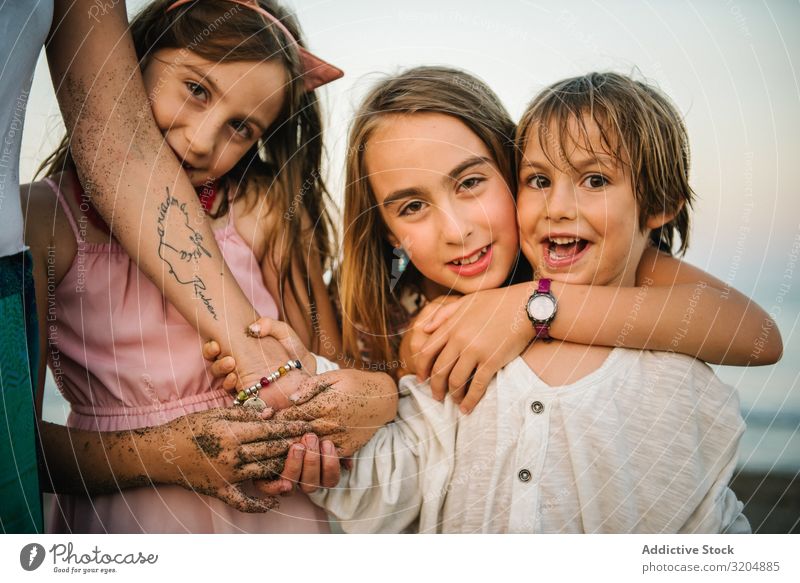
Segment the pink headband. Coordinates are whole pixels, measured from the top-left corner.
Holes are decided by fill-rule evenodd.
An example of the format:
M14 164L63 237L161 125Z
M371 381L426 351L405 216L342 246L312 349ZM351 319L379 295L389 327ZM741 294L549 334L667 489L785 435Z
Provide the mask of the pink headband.
M303 71L304 85L306 91L311 91L323 85L340 78L345 74L342 70L324 61L302 47L281 21L258 4L258 0L225 0L251 9L263 16L272 24L276 25L286 37L290 43L298 46ZM169 6L165 12L169 12L181 6L197 0L178 0Z

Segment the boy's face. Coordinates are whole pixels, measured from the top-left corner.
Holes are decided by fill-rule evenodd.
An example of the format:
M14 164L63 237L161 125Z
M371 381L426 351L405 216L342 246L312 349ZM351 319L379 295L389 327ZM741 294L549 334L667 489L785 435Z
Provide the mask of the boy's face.
M518 200L518 218L522 251L535 268L537 277L545 277L566 283L614 286L634 286L636 268L647 243L647 232L639 229L639 210L634 195L629 168L607 152L601 141L599 129L591 118L585 117L584 121L588 134L585 139L580 135L577 121L573 120L568 127L570 139L563 140L565 152L558 152L557 139L552 140L551 163L539 143L537 124L531 127L520 169ZM546 136L558 136L553 127Z

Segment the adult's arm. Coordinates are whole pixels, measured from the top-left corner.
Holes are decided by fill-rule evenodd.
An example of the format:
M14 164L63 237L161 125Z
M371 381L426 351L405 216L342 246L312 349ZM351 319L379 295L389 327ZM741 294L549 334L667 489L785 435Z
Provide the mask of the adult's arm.
M47 42L47 54L54 86L71 143L71 152L83 185L96 207L129 255L203 337L217 339L224 354L234 354L243 384L252 383L287 360L285 350L272 338L257 340L245 336L246 326L258 316L227 268L193 188L172 151L166 145L151 114L128 25L124 2L106 2L101 8L95 0L56 0L52 29ZM302 375L294 373L282 381L287 390L301 381Z
M325 428L309 422L266 421L243 409L228 408L211 410L181 417L161 426L128 431L103 432L78 430L46 422L39 424L44 456L43 488L48 491L80 495L96 495L114 493L125 488L158 484L174 484L207 495L216 497L243 512L264 512L275 507L278 501L273 497L261 499L245 494L238 483L245 480L263 478L272 479L281 472L291 441L315 430L323 432Z

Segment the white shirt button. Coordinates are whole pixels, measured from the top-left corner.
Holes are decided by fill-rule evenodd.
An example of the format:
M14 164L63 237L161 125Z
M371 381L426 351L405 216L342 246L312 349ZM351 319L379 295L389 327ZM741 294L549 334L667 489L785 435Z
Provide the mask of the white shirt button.
M531 477L531 475L530 471L526 469L523 469L518 472L518 477L522 482L526 482L530 481Z
M534 414L541 414L544 410L544 405L542 402L538 401L534 401L531 405L531 409Z

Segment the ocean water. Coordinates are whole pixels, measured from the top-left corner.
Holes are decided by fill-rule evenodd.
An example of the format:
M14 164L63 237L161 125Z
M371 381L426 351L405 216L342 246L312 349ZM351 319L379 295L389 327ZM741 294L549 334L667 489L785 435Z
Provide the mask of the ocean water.
M723 381L736 387L740 395L743 415L747 424L747 429L742 439L740 454L740 466L748 470L763 472L780 472L797 473L800 468L800 299L787 295L779 304L762 302L762 306L773 314L782 336L784 347L783 359L775 365L763 367L734 367L720 366L714 367L718 375Z
M800 471L800 326L800 298L786 296L780 305L780 311L774 315L784 342L784 356L778 364L764 367L740 367L714 366L715 371L723 381L736 387L739 392L742 406L742 412L748 427L742 438L740 453L740 467L749 471L768 473L772 472L793 473ZM70 407L56 389L54 379L48 369L44 403L44 419L57 423L65 423ZM762 301L761 305L770 311L770 302Z

